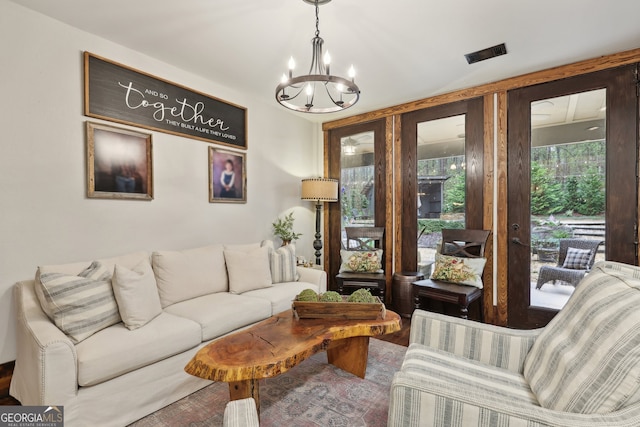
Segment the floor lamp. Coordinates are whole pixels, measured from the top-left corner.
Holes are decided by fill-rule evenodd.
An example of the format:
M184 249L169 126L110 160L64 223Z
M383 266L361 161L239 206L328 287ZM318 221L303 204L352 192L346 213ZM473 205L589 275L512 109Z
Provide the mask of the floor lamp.
M302 179L301 200L316 201L316 231L313 246L315 250L316 261L316 265L321 265L321 254L322 244L320 228L320 222L322 202L334 202L338 201L338 180L327 178Z

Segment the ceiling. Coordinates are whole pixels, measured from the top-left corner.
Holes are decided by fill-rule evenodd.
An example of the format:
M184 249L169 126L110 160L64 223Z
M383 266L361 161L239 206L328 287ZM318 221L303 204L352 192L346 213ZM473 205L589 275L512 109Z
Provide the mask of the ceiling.
M346 76L348 68L353 64L357 72L356 81L362 91L359 103L344 112L326 114L291 113L315 122L327 121L573 62L640 47L640 0L448 0L334 0L319 7L320 33L332 58L332 73ZM276 106L275 89L290 57L294 57L299 65L298 72L306 72L311 62L311 40L315 31L315 10L302 0L241 1L235 0L57 0L11 0L16 3L83 30L232 88L238 88ZM470 65L466 61L465 54L505 42L508 54Z

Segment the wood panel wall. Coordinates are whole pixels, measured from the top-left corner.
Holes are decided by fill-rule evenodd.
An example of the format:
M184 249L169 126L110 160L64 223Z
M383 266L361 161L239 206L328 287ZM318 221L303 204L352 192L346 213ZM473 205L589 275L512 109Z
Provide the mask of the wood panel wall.
M409 112L477 97L484 97L485 116L484 155L483 226L493 231L495 250L495 256L498 261L494 271L492 260L488 260L490 279L496 283L496 296L490 286L485 288L485 297L483 303L486 322L503 325L507 325L507 288L508 264L499 260L506 260L508 244L507 239L507 112L507 91L514 89L607 69L633 63L640 62L640 49L635 49L518 76L474 87L464 89L333 121L323 123L322 128L326 137L330 130L383 118L387 119L387 140L392 151L393 177L403 176L400 168L402 161L395 153L400 153L401 140L400 115ZM394 236L386 236L394 242L394 264L396 271L402 268L401 220L397 206L394 210ZM395 179L387 199L402 200L402 184ZM388 134L391 127L393 135L390 139ZM497 303L494 307L494 296Z

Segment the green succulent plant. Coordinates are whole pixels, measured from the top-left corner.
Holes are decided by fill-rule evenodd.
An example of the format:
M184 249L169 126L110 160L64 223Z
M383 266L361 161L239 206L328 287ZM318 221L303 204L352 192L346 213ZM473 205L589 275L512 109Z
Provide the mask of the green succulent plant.
M362 288L355 291L348 297L347 302L373 303L377 302L375 297L371 294L369 290L364 288Z
M301 291L297 298L298 301L309 302L317 302L318 300L318 294L312 289L306 289L302 291Z
M334 291L330 291L323 293L320 297L320 301L323 302L342 302L342 296L336 292Z

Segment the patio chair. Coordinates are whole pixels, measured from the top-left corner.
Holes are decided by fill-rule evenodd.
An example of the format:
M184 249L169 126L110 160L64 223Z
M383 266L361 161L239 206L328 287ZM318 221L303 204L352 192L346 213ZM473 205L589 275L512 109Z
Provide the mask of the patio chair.
M575 287L586 274L593 266L598 248L603 242L602 240L582 239L577 239L570 238L566 239L560 239L560 243L557 266L542 266L539 272L536 289L540 289L546 283L550 281L560 281L565 284Z

